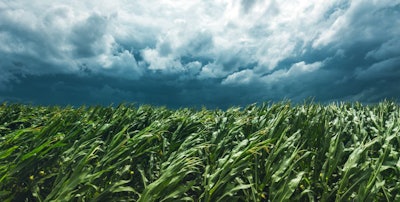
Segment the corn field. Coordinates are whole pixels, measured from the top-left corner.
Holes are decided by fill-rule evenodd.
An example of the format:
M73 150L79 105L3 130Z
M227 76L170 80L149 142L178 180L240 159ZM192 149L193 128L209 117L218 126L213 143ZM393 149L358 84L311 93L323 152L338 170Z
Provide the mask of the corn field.
M48 107L7 104L0 105L0 201L194 201L216 202L221 201L400 201L400 107L394 102L385 101L374 105L364 105L357 103L345 103L325 105L309 103L295 105L285 102L273 104L251 105L244 108L231 108L226 110L186 109L173 110L161 107L124 105L113 107Z

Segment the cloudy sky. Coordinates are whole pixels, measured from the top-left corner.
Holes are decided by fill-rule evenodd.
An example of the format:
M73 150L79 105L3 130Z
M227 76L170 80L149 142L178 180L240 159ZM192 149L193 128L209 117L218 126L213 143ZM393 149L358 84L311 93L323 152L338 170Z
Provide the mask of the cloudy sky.
M400 99L400 0L299 0L287 1L265 0L148 0L130 1L126 0L68 1L43 0L39 1L9 0L0 0L0 102L18 102L45 105L108 105L112 103L131 102L142 104L162 105L174 108L200 106L224 108L258 102L288 99L298 103L313 96L314 101L326 103L336 101L359 101L371 104L386 98Z

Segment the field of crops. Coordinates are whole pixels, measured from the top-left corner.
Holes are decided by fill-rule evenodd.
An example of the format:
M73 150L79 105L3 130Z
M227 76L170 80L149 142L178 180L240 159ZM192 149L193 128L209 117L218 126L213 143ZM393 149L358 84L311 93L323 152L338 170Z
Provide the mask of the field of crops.
M227 110L193 110L189 109L171 110L159 107L122 105L115 107L43 107L9 104L0 104L0 201L211 201L348 201L400 201L400 106L393 102L384 102L371 106L364 106L358 103L322 105L315 104L292 105L287 102L274 104L252 105L245 108L231 108Z

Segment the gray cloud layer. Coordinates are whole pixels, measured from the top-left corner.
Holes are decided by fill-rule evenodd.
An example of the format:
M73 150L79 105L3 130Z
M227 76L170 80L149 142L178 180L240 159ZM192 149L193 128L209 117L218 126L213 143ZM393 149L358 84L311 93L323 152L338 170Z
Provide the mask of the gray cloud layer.
M385 98L400 98L400 0L364 1L360 0L302 1L281 2L256 0L216 1L140 1L128 3L124 1L68 1L64 2L42 1L28 5L23 1L1 0L0 5L0 100L31 102L38 104L100 104L117 103L123 101L166 105L175 107L184 106L199 106L224 107L268 100L280 100L285 98L300 101L308 97L315 97L316 101L353 100L375 102Z

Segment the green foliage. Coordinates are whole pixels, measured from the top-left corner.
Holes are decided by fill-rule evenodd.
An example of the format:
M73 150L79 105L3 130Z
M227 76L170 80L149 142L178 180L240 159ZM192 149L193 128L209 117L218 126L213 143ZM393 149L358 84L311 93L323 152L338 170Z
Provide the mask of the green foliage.
M292 106L287 102L274 104L252 105L245 108L231 108L225 111L204 109L200 111L186 109L172 110L147 106L121 105L117 107L37 107L14 104L0 104L0 201L205 201L209 202L220 201L400 201L400 108L396 103L386 101L372 106L345 103L328 105L308 104Z

